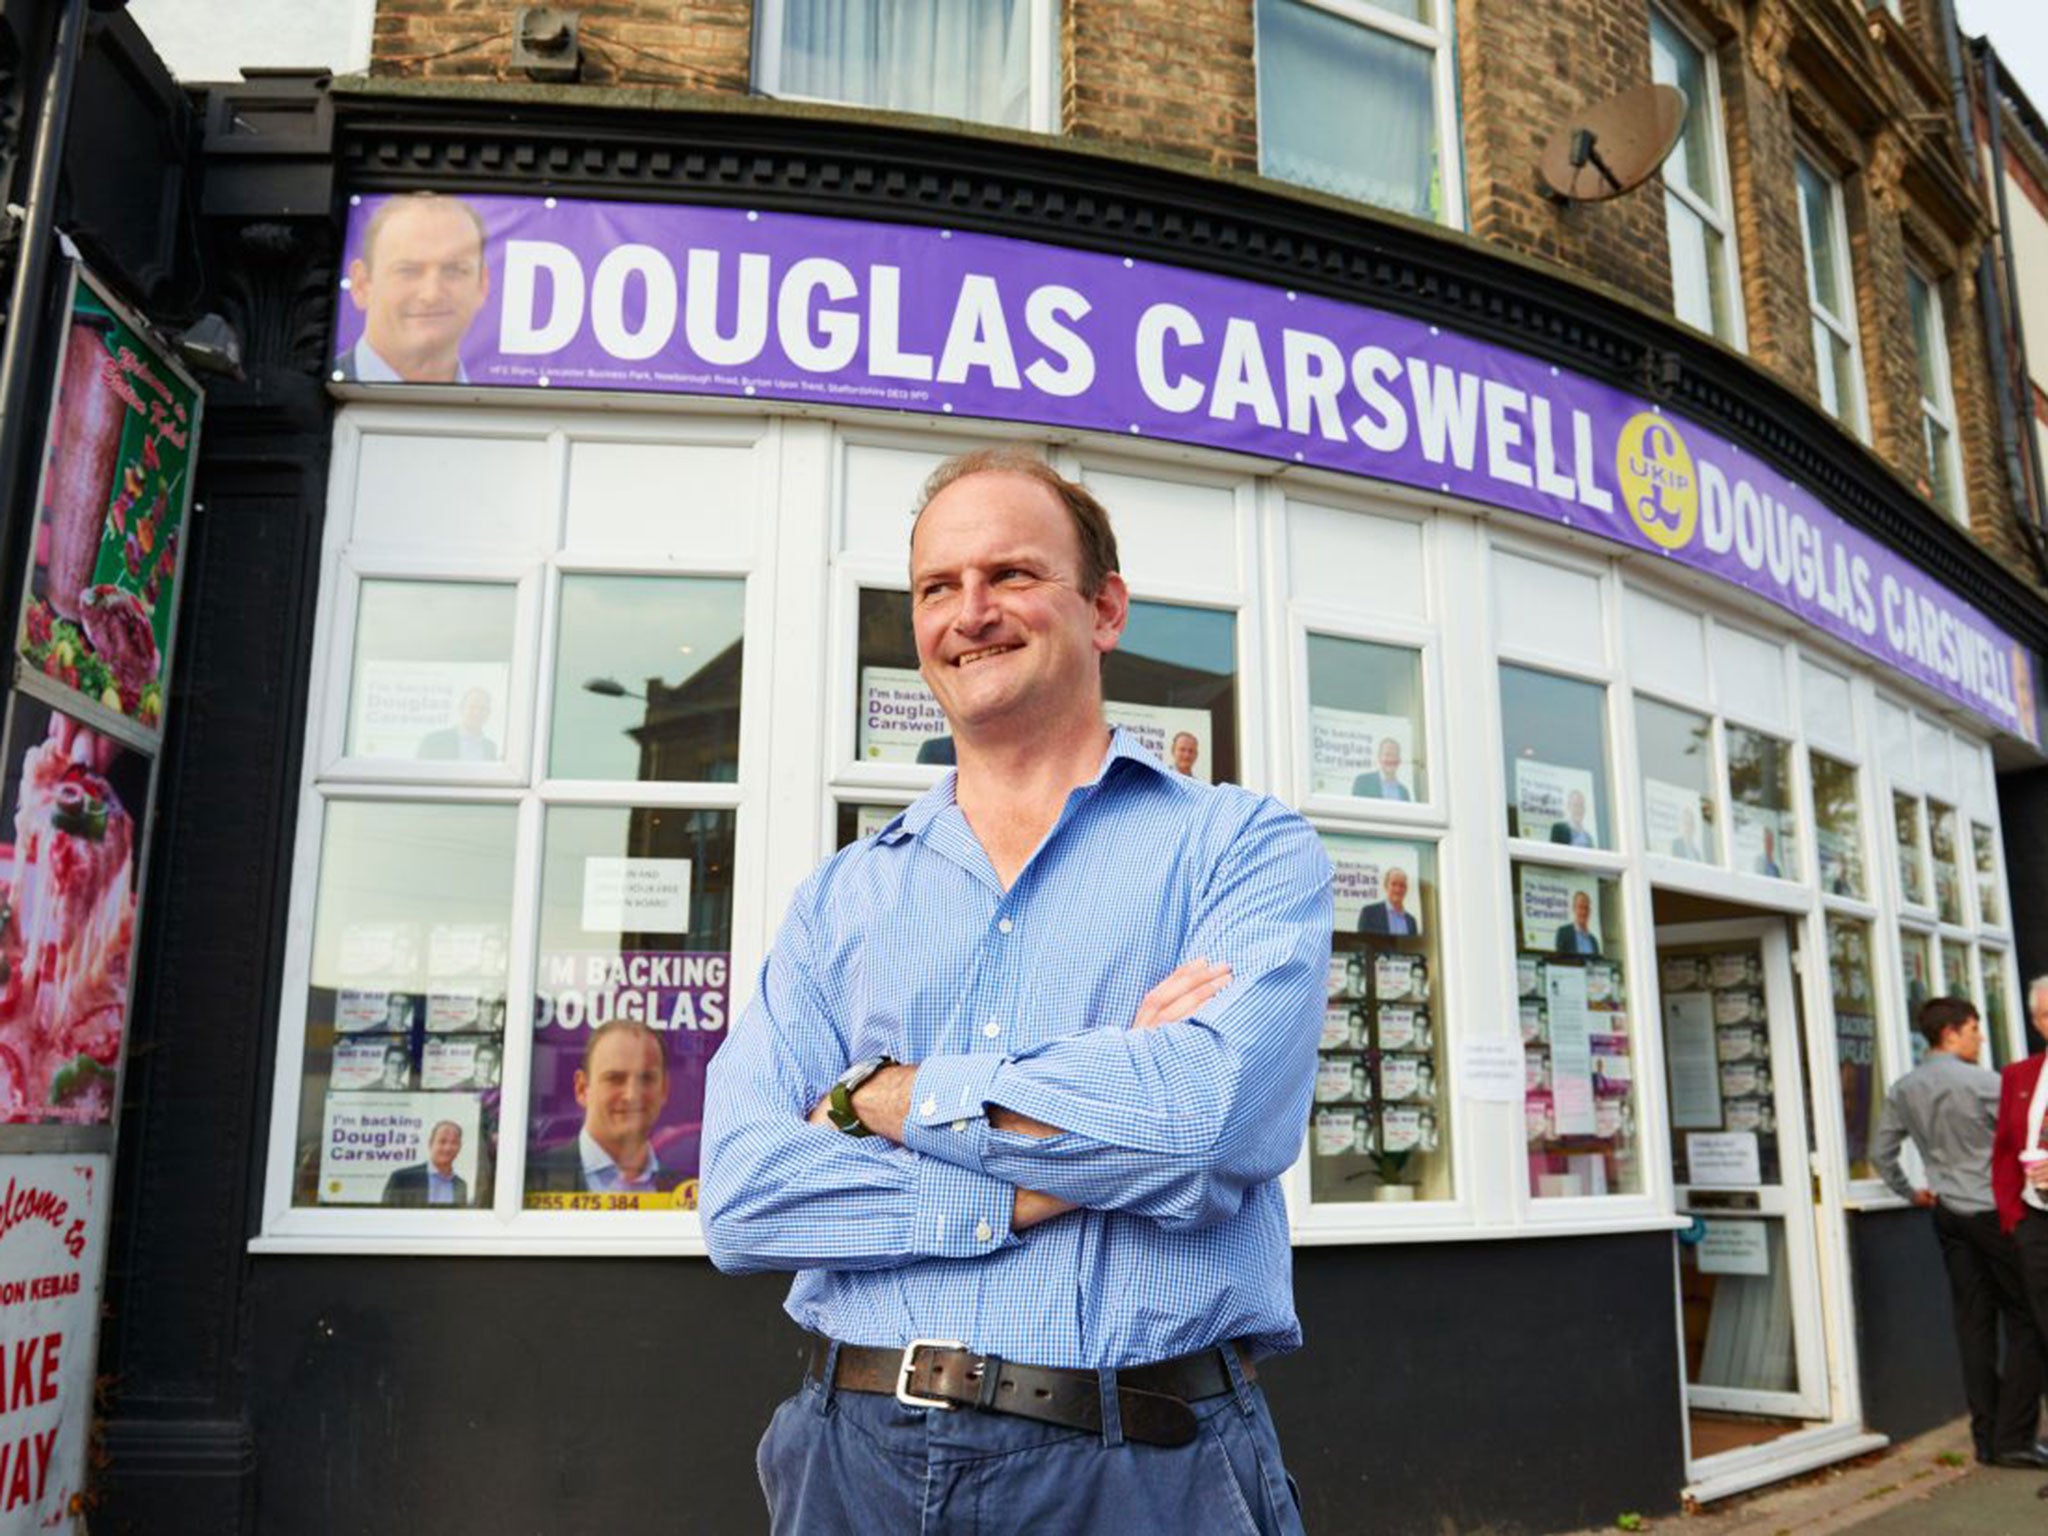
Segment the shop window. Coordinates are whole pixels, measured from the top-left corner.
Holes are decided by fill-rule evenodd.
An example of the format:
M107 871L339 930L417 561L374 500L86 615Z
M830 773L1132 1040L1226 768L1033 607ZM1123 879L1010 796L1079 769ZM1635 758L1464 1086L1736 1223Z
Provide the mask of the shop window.
M1929 500L1958 521L1967 523L1958 455L1958 439L1940 290L1910 266L1907 273L1908 294L1917 353L1923 449L1923 478L1919 487Z
M1047 131L1055 129L1053 48L1057 30L1057 0L760 0L756 86L765 95L829 101Z
M1938 944L1941 963L1941 995L1961 997L1975 1000L1976 988L1968 944L1943 938Z
M2007 957L2003 951L1984 946L1980 951L1982 1013L1987 1054L1982 1064L1988 1067L2002 1067L2012 1059L2010 1004L2006 978Z
M1926 1043L1916 1028L1920 1007L1937 994L1930 954L1931 936L1918 930L1902 929L1899 934L1901 973L1901 993L1906 1009L1906 1023L1913 1062L1916 1066L1926 1051Z
M738 766L744 582L736 580L569 574L562 578L549 753L549 775L555 778L640 782L733 782Z
M1499 669L1509 832L1512 836L1579 847L1613 848L1615 844L1609 791L1605 691L1602 686L1505 664Z
M1645 845L1649 853L1695 862L1719 863L1721 856L1715 805L1712 729L1709 718L1640 696L1635 703L1637 748L1643 776Z
M1310 793L1387 801L1428 801L1431 794L1424 724L1421 654L1417 649L1311 633L1308 639Z
M1867 894L1861 838L1857 768L1816 752L1810 755L1816 822L1816 840L1822 889L1831 895L1865 899Z
M1456 100L1450 73L1450 20L1447 0L1257 0L1255 9L1260 168L1267 175L1428 220L1458 222L1460 185L1454 137L1447 133L1444 103Z
M297 1206L490 1206L497 1148L499 1075L506 1010L516 811L508 805L337 800L326 804L314 918L291 1202Z
M1737 871L1782 879L1797 879L1800 874L1799 831L1789 783L1791 752L1787 743L1762 733L1732 726L1726 732L1731 803L1731 863Z
M607 1210L694 1209L705 1072L728 1023L735 813L682 807L554 805L546 813L542 860L524 1203L530 1209Z
M837 806L835 821L835 847L842 848L877 833L906 808L901 803L843 802Z
M1929 903L1928 883L1922 843L1922 805L1918 797L1894 791L1892 797L1894 820L1894 844L1901 902L1908 905L1925 906Z
M1235 782L1238 775L1237 736L1236 621L1231 612L1135 600L1120 645L1102 659L1106 715L1111 726L1122 727L1163 762L1205 782ZM863 588L858 601L858 717L855 752L859 761L947 766L955 762L955 748L943 713L918 672L908 594Z
M518 592L510 583L366 579L359 583L345 751L349 758L449 764L504 764L507 754L505 731Z
M1930 854L1936 910L1942 922L1957 924L1964 922L1958 840L1958 818L1954 808L1929 799L1926 803Z
M1877 1028L1869 924L1830 914L1827 921L1832 1004L1836 1054L1846 1136L1847 1176L1852 1179L1877 1177L1870 1151L1882 1105L1885 1076L1882 1070L1880 1034Z
M1971 833L1980 923L1995 928L2004 926L2004 910L1997 863L1995 834L1991 828L1980 823L1971 823Z
M1450 1098L1445 1088L1435 849L1425 843L1325 834L1323 840L1334 869L1335 930L1310 1132L1312 1197L1320 1202L1446 1199L1452 1194L1449 1149Z
M1518 862L1514 867L1518 997L1525 1062L1525 1119L1531 1193L1540 1198L1636 1193L1642 1188L1633 1046L1620 883L1585 871Z
M1854 310L1854 290L1840 184L1803 156L1796 157L1796 177L1812 338L1821 403L1826 410L1859 437L1866 432L1859 343Z
M1699 45L1671 18L1653 6L1649 14L1653 80L1683 90L1689 106L1677 145L1661 167L1674 308L1679 319L1734 345L1743 343L1733 227L1729 214L1717 62L1710 50Z

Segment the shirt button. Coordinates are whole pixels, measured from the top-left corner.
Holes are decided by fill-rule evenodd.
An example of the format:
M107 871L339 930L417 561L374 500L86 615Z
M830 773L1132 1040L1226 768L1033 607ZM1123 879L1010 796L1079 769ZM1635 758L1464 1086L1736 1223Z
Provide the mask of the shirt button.
M935 1115L937 1111L937 1105L935 1097L928 1097L920 1107L920 1112L925 1116L929 1117Z
M953 1121L951 1128L955 1133L964 1133L967 1128L967 1121L964 1119Z
M1012 920L1006 918L1002 918L997 925L1000 932L1006 934L1010 933L1013 928Z
M997 1021L992 1020L985 1024L983 1032L986 1037L995 1038L1001 1034L1001 1024Z
M975 1229L975 1236L978 1241L985 1243L991 1240L993 1232L989 1223L984 1220L979 1223Z

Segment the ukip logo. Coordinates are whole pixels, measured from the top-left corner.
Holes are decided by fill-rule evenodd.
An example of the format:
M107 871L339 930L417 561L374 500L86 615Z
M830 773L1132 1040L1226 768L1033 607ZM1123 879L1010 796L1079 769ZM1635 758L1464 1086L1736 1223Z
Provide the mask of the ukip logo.
M1640 412L1629 420L1621 432L1616 451L1616 479L1634 524L1656 547L1672 552L1690 544L1698 523L1699 485L1691 453L1673 423L1655 412Z

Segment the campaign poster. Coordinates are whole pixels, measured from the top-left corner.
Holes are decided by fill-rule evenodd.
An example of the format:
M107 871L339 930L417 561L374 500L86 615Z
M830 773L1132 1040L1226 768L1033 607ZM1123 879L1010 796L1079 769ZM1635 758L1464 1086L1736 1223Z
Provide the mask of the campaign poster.
M18 644L25 665L81 695L86 713L100 707L152 732L161 727L187 511L203 396L198 384L77 266L37 494L37 517Z
M1731 811L1733 866L1739 872L1781 877L1789 873L1793 855L1784 831L1784 817L1777 811L1736 802Z
M332 1052L329 1076L329 1089L336 1092L384 1091L404 1091L411 1087L411 1057L408 1036L398 1035L337 1039Z
M1537 952L1602 954L1599 877L1590 873L1526 865L1519 867L1518 911L1523 949ZM1592 946L1589 950L1567 930L1577 930L1582 914Z
M129 984L149 762L143 755L22 693L13 696L8 720L0 834L0 1090L0 1122L104 1125L111 1116L129 1002Z
M916 669L870 666L861 668L860 703L856 751L862 762L930 763L949 764L953 761L950 727L938 703Z
M1654 778L1645 778L1644 783L1646 823L1646 848L1650 853L1694 861L1706 861L1703 809L1703 798L1697 790Z
M1601 846L1601 838L1594 811L1593 775L1587 770L1520 757L1514 764L1515 836L1566 843L1578 846Z
M1213 782L1212 727L1210 711L1105 699L1104 712L1110 726L1125 730L1141 747L1178 772L1204 783Z
M0 1393L0 1534L72 1529L72 1500L83 1489L95 1377L96 1333L107 1215L109 1158L91 1155L16 1154L0 1158L0 1361L5 1361L4 1393Z
M537 1209L695 1209L705 1076L729 1019L730 957L725 951L553 951L540 956L533 1052L525 1205ZM580 1157L580 1133L586 1129L620 1166L645 1163L653 1188L638 1192L591 1188ZM645 1028L613 1032L592 1046L593 1033L611 1021L629 1021Z
M1402 800L1414 800L1413 722L1407 718L1324 706L1310 707L1311 793ZM1386 794L1383 784L1383 765L1394 768L1392 777L1400 793ZM1387 765L1381 762L1383 752L1387 754Z
M423 1042L420 1087L426 1091L473 1090L481 1091L498 1088L501 1080L503 1047L500 1041L491 1037L476 1038L429 1038Z
M1333 868L1334 929L1338 932L1392 933L1396 910L1408 920L1401 931L1419 936L1423 930L1421 882L1428 874L1431 849L1417 844L1325 833L1321 840ZM1391 877L1398 873L1405 892L1398 897L1389 887Z
M1821 867L1822 886L1829 894L1851 896L1862 895L1864 884L1860 840L1856 837L1822 825L1817 831L1816 840Z
M445 1124L453 1124L460 1139L450 1166L460 1182L460 1204L488 1203L488 1191L479 1199L477 1175L481 1138L481 1104L477 1095L444 1092L328 1092L324 1102L318 1195L321 1204L406 1206L425 1204L424 1198L407 1198L408 1181L423 1181L434 1154L434 1133Z
M504 720L509 696L510 668L502 662L467 662L367 657L356 668L348 734L348 752L351 757L492 762L503 760L502 732L496 723Z

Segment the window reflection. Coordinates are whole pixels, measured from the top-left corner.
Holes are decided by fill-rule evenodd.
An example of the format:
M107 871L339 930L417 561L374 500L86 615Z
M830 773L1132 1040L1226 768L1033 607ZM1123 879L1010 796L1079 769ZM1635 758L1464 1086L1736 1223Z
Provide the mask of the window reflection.
M1415 649L1310 633L1307 640L1310 705L1311 793L1394 801L1427 800L1430 796L1423 722L1420 653Z
M1980 951L1984 1032L1987 1055L1982 1065L1995 1068L2005 1066L2011 1059L2009 1041L2009 1006L2005 973L2005 953L1987 947Z
M1602 686L1505 664L1499 671L1510 835L1572 846L1610 848L1614 846L1608 786L1605 691Z
M1953 808L1933 801L1927 801L1929 839L1936 908L1941 921L1959 924L1964 921L1959 858L1957 814Z
M1715 823L1711 724L1706 717L1647 698L1636 699L1637 752L1642 765L1646 851L1695 862L1719 862L1720 855L1718 829Z
M1731 801L1731 850L1734 869L1773 878L1796 878L1799 872L1798 830L1789 783L1790 748L1785 742L1759 732L1731 726L1726 731Z
M1815 812L1817 820L1816 840L1822 886L1828 894L1860 898L1866 897L1857 791L1857 770L1852 766L1815 752L1811 757Z
M1110 726L1123 728L1162 762L1203 782L1234 782L1238 776L1236 620L1232 612L1135 600L1119 647L1103 658L1104 711ZM951 766L956 751L944 716L918 671L907 593L863 588L859 601L856 757L859 761Z
M1443 1090L1442 1001L1437 953L1437 900L1434 845L1324 834L1323 843L1333 865L1335 928L1310 1135L1312 1197L1319 1201L1446 1199L1452 1194L1449 1148L1449 1096Z
M350 757L477 763L502 763L517 590L510 584L385 580L369 579L359 585L346 750Z
M1913 1062L1916 1066L1926 1051L1926 1043L1917 1028L1919 1010L1935 993L1932 980L1928 934L1903 929L1900 933L1902 992L1906 1006L1906 1019Z
M525 1203L530 1209L694 1209L705 1072L728 1022L734 812L721 810L555 806L547 814L543 853Z
M1921 851L1921 802L1915 796L1894 792L1892 797L1894 814L1895 851L1902 902L1924 906L1927 902L1927 879Z
M1831 990L1837 1061L1847 1141L1848 1176L1857 1179L1877 1176L1869 1151L1882 1105L1879 1038L1870 959L1870 930L1868 924L1831 915L1827 922Z
M2004 923L2004 912L1997 871L1995 843L1992 828L1973 822L1971 831L1980 921L1987 926L2002 927Z
M563 577L548 768L553 777L638 782L731 782L737 780L745 584L740 580L567 574Z
M505 1021L515 811L505 806L337 801L327 805L315 915L293 1196L296 1205L488 1206L495 1163L501 1042Z
M1624 962L1625 942L1619 882L1574 870L1519 863L1515 867L1518 993L1525 1064L1525 1119L1531 1193L1540 1198L1635 1193L1641 1186L1637 1105L1633 1091L1634 1054Z

